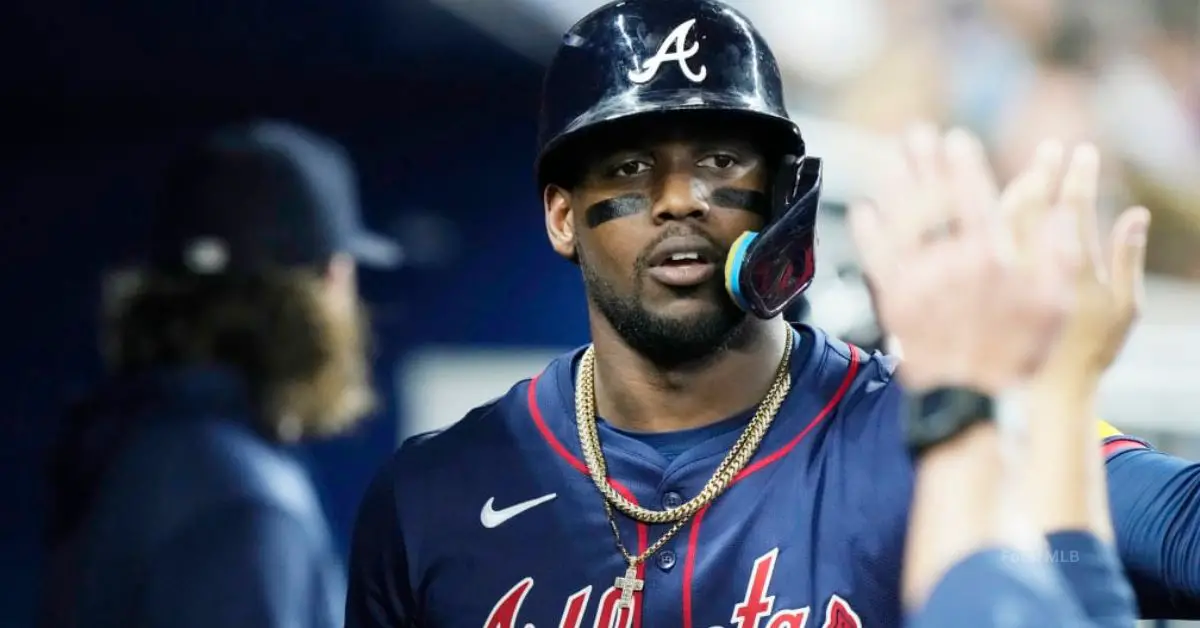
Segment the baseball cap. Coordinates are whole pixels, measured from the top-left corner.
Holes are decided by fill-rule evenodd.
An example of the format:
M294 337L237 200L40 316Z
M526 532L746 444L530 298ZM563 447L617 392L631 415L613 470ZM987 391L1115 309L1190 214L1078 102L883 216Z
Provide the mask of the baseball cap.
M367 230L362 223L355 170L344 148L332 140L294 124L278 121L260 121L218 130L170 165L155 206L151 234L151 266L158 270L200 274L243 274L278 268L313 266L325 263L335 254L349 254L365 267L393 268L401 264L403 251L393 240Z

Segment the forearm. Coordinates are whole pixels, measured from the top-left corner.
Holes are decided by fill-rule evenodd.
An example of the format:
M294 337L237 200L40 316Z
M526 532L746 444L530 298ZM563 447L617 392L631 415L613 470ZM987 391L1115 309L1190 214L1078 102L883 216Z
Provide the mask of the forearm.
M1030 390L1028 398L1027 493L1032 514L1044 535L1064 531L1087 531L1107 544L1114 540L1108 505L1103 455L1096 437L1094 403L1095 382L1081 376L1042 377Z
M904 600L906 609L911 613L923 604L937 584L954 565L983 550L992 548L1029 549L1038 541L1027 522L1023 522L1017 498L1021 490L1011 457L1007 455L1000 429L993 423L981 423L923 453L916 465L916 477L906 551L904 578Z

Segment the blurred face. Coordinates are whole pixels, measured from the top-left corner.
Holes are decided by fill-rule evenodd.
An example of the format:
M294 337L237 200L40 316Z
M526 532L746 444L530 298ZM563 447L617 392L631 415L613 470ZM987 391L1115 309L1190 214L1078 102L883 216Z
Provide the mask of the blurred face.
M731 245L744 231L762 229L767 213L767 165L764 156L749 142L727 133L679 127L655 133L623 134L632 140L624 144L611 144L588 157L571 189L550 185L545 192L548 233L557 252L580 263L590 303L632 348L657 364L668 365L697 361L722 349L735 339L747 316L729 299L724 282L724 263Z
M1054 0L990 0L987 4L1005 25L1016 30L1018 34L1030 40L1039 41L1044 40L1059 22L1061 10L1061 2Z
M336 433L355 424L374 409L376 400L371 381L368 341L370 326L367 319L366 310L357 290L355 263L345 256L337 256L331 263L324 278L319 304L321 311L321 343L326 353L326 360L305 387L310 394L303 397L308 403L300 414L305 424L305 432L324 434Z

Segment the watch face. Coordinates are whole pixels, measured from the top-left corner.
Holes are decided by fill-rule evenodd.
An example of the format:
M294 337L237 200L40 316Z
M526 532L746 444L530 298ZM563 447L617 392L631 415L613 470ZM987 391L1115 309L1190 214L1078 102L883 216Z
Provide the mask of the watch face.
M917 409L919 416L925 416L940 415L952 417L958 417L973 410L980 405L980 395L967 390L952 388L944 388L931 391L921 396L917 401ZM977 417L962 417L966 418L979 418Z
M921 449L948 440L966 427L982 420L988 420L993 418L990 398L967 389L953 388L943 388L930 391L913 399L908 425L909 443L916 448Z

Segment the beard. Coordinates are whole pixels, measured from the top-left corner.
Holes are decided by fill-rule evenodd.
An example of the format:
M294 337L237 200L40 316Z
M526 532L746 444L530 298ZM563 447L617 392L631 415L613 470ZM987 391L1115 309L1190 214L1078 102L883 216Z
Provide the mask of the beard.
M299 407L294 410L300 420L303 434L322 437L341 433L354 426L376 409L378 399L373 389L370 368L369 334L370 324L366 309L360 301L351 312L334 311L325 306L321 334L327 359L309 380L302 382L295 395Z
M709 311L683 316L665 316L649 311L642 303L640 287L627 295L622 295L612 283L599 276L591 266L580 256L579 261L588 295L601 314L613 327L626 344L656 366L665 370L704 363L737 344L747 328L747 315L729 297L714 299L715 308ZM639 263L634 273L636 287L644 276L644 264Z

